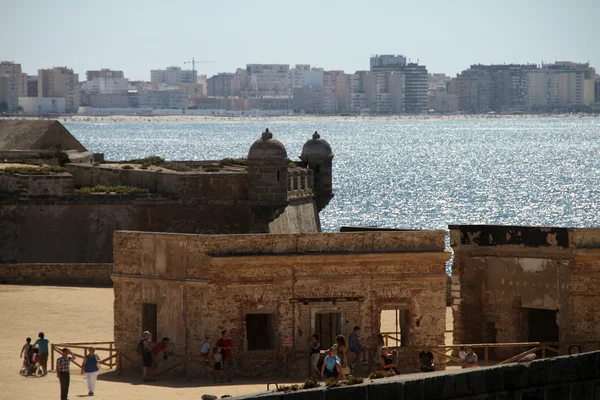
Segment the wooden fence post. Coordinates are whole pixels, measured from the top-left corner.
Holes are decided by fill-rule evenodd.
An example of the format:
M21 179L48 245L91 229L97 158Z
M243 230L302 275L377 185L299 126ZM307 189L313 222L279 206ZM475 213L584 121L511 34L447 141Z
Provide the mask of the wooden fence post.
M109 361L109 369L112 369L113 367L113 345L115 345L111 342L109 345L110 350L109 353L110 358Z
M542 344L542 359L545 359L546 357L546 348L545 344Z
M55 348L54 344L51 344L51 371L54 371L55 365Z

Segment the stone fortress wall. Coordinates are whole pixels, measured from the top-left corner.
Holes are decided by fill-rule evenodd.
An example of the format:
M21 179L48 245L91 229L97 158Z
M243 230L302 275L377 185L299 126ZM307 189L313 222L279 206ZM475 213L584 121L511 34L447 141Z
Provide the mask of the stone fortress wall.
M217 162L170 162L171 165L190 164L197 168L177 170L152 166L143 168L131 161L120 164L103 162L103 155L88 152L60 123L53 121L12 122L0 121L0 150L13 160L29 162L25 157L52 155L54 150L47 150L47 146L58 145L68 154L71 162L66 164L67 172L48 175L29 175L3 172L0 162L0 263L112 263L112 235L117 230L220 234L263 232L284 233L319 232L321 228L318 213L331 198L331 147L317 136L307 142L300 161L290 163L285 147L267 130L250 148L247 165L227 165L209 169L201 168ZM98 186L126 186L147 189L149 194L124 195L110 194L77 194L75 188ZM54 165L57 159L44 158L44 163ZM315 176L307 161L321 174Z

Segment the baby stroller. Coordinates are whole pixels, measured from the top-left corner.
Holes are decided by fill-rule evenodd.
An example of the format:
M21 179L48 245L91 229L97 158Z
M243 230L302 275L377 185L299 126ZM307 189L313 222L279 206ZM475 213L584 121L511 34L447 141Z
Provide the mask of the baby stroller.
M23 376L42 376L43 372L40 361L39 349L35 348L29 353L28 358L24 358L22 367L19 373Z

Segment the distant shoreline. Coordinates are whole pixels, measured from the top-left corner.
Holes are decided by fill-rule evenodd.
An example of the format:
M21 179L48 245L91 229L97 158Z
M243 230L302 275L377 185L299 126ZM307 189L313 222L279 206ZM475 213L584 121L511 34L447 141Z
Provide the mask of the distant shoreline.
M91 115L79 115L59 116L49 119L56 119L61 122L156 122L160 123L173 122L207 122L211 123L222 122L261 122L294 121L311 122L334 121L395 121L418 120L475 120L506 119L535 119L550 118L554 119L577 118L600 118L600 114L524 114L520 115L486 114L466 114L464 115L404 115L382 116L325 116L305 115L283 116L211 116L189 115L150 115L146 116L116 115L95 116ZM0 117L0 119L48 119L34 116L26 116L20 117L12 116L10 117Z

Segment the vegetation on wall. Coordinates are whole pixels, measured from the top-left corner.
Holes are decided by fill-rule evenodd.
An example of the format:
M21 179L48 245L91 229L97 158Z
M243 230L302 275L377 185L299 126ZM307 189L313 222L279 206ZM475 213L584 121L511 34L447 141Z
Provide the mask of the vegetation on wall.
M230 165L247 166L248 164L248 160L244 158L225 158L218 162L222 165Z
M137 194L148 194L149 190L142 188L131 186L127 186L125 185L113 186L97 185L93 187L89 187L85 186L74 190L75 194L128 194L132 195Z
M46 151L44 151L39 153L40 158L44 159L48 159L55 158L58 160L59 166L64 167L65 165L66 164L70 162L70 159L67 153L57 147L53 147Z
M6 173L12 174L33 175L51 175L66 172L66 168L62 167L44 167L22 166L17 167L8 167L0 170Z

